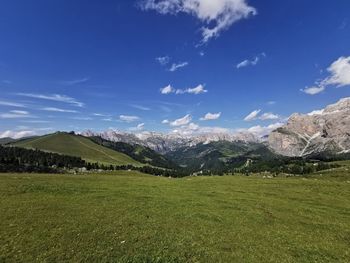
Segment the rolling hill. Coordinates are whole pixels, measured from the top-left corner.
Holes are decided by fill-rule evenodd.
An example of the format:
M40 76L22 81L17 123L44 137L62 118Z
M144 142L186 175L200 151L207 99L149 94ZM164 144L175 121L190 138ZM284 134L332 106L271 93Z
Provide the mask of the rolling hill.
M0 145L2 145L10 143L15 141L16 140L8 137L4 137L6 138L0 138Z
M174 169L179 168L174 162L167 158L163 155L147 147L141 145L135 144L130 144L123 142L115 142L107 140L97 136L93 137L90 137L91 140L100 145L111 149L125 154L138 161L144 164L148 164L156 167L160 167L170 169Z
M97 162L110 165L125 165L130 164L136 166L141 166L141 163L133 159L127 155L105 147L97 144L85 137L69 133L59 132L53 134L27 139L16 142L12 144L13 146L26 148L31 149L35 149L67 155L80 157L84 160L88 162Z

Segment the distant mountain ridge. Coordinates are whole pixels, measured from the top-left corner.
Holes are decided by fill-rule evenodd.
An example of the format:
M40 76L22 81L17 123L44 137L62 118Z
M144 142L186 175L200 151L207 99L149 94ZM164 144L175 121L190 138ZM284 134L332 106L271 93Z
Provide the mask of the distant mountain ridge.
M314 111L308 114L302 114L294 113L289 119L287 124L275 130L268 135L260 138L253 134L248 132L235 133L208 133L202 134L182 135L177 133L169 134L165 134L154 132L129 133L115 130L111 130L100 132L85 131L81 135L89 137L98 136L106 140L114 142L124 142L133 145L141 145L162 154L166 154L177 151L181 149L194 147L200 144L208 144L222 141L231 143L238 142L242 142L247 144L254 143L262 143L266 141L268 148L277 154L292 157L300 157L325 152L332 154L346 153L350 152L350 97L342 99L336 103L328 106L325 109Z
M202 143L207 144L214 142L224 141L233 142L243 141L244 142L258 142L261 140L251 133L238 133L234 134L228 133L210 133L191 135L184 136L179 134L165 134L154 132L143 132L135 134L114 130L109 130L102 132L97 132L87 131L80 133L84 136L91 137L100 137L106 140L114 142L123 142L134 145L142 145L162 154L177 150L184 147L192 147Z

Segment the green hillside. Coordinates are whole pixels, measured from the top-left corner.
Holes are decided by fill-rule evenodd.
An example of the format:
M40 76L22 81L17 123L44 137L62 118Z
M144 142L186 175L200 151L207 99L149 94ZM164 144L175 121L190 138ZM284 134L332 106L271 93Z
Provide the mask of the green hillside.
M115 142L106 140L100 137L90 137L91 140L100 145L111 149L125 154L138 161L144 164L147 164L156 167L160 167L170 169L174 169L178 168L176 164L169 159L153 150L149 148L145 147L141 145L134 145L123 142Z
M25 148L32 149L37 149L67 155L80 157L84 160L90 162L97 162L105 164L122 165L130 164L138 166L141 164L130 157L124 154L105 147L99 145L93 142L89 139L84 137L72 134L64 133L55 133L49 135L28 139L17 142L12 145Z
M1 145L13 142L14 141L16 140L11 138L6 137L4 138L0 138L0 145Z

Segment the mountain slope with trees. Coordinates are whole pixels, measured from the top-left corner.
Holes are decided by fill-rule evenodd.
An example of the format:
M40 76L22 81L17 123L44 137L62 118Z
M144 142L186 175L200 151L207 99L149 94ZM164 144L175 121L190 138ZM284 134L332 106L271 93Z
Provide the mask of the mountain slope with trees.
M29 149L38 149L44 151L62 154L71 156L80 157L85 161L93 163L97 162L102 164L113 165L128 165L141 166L141 163L131 158L130 156L102 146L95 143L89 139L72 133L57 132L57 133L47 135L23 140L14 143L13 146L21 147Z

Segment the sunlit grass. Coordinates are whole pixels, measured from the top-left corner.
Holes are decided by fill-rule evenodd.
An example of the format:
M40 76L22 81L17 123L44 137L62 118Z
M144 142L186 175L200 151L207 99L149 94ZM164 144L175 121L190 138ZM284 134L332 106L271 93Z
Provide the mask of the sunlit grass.
M174 179L148 176L133 172L124 171L116 174L92 175L41 175L7 174L0 175L0 261L30 262L37 261L60 262L64 261L135 262L350 262L350 184L347 179L337 180L328 177L316 178L284 178L264 179L260 177L227 176L223 177L189 177L181 179Z

